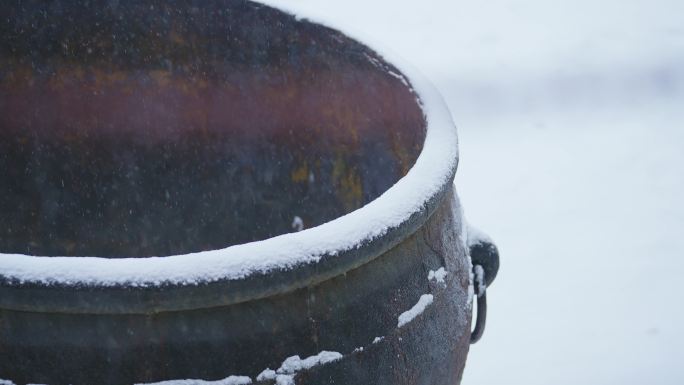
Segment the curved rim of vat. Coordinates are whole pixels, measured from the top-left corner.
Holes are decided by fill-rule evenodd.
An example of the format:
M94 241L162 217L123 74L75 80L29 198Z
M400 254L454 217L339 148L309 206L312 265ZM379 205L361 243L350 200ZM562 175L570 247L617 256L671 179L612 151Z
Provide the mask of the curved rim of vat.
M269 4L269 0L259 0L264 4L303 20L337 30L372 49L401 72L392 74L413 90L426 120L427 132L421 153L408 173L379 197L361 208L319 226L258 241L215 250L174 256L111 259L98 257L50 257L0 253L0 308L21 311L96 314L147 314L224 306L285 293L322 282L365 264L387 251L418 230L428 219L451 189L458 162L458 141L451 115L440 94L422 75L391 52L346 24L295 7Z

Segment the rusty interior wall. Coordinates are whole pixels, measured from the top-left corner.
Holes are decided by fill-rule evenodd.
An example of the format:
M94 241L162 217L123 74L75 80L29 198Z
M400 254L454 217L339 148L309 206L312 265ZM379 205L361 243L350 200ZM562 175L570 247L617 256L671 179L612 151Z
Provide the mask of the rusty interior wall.
M378 197L406 173L419 154L425 135L425 119L412 91L388 72L397 71L368 49L338 33L249 2L230 0L198 2L187 1L118 3L109 1L39 2L26 1L3 5L0 15L0 49L0 252L45 255L93 255L111 257L165 255L208 250L263 239L292 231L293 217L300 216L306 228L318 225L350 212Z

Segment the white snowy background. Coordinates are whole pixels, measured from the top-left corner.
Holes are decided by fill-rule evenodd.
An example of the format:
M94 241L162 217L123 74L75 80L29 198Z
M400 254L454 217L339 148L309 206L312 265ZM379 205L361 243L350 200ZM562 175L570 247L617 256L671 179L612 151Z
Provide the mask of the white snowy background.
M295 3L354 21L358 30L380 41L420 69L442 91L459 129L461 157L456 183L470 221L491 234L502 252L501 273L489 292L489 320L484 339L471 349L463 385L542 384L684 384L684 93L684 0L421 0L281 0L282 4Z

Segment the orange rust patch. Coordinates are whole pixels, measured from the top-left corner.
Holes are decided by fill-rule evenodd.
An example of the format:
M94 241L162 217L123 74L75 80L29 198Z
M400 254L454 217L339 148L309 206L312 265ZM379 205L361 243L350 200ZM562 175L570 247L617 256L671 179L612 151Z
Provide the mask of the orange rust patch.
M361 179L354 168L348 166L344 159L340 154L338 156L334 163L332 174L332 178L336 193L347 210L352 210L361 207L363 195L363 188Z
M292 171L291 176L291 180L296 183L302 183L307 181L309 173L308 166L306 162L303 162L299 167Z

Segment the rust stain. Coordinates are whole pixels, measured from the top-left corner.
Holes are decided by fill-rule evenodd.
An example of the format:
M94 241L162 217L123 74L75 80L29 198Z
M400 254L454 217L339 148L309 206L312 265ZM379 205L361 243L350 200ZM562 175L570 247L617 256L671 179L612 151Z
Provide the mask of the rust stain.
M153 70L149 72L150 77L159 85L159 86L164 87L168 86L171 82L171 74L169 71L163 70Z
M186 40L184 38L182 34L174 30L169 33L169 39L174 43L180 46L182 46L186 44Z
M393 135L390 136L392 152L399 163L401 170L402 176L407 174L412 165L414 158L409 152L402 140L400 130Z
M299 167L292 171L291 176L291 180L296 183L303 183L308 181L309 172L307 162L303 162Z
M333 185L335 186L337 195L347 210L352 210L358 208L362 204L363 189L361 179L360 177L352 167L349 167L342 156L338 155L334 163L332 174Z

